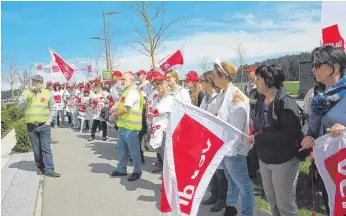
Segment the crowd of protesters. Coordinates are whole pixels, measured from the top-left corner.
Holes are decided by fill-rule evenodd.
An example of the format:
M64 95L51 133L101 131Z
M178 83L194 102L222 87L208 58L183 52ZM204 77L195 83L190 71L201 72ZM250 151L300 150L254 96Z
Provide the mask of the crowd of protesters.
M305 104L303 110L308 113L307 132L302 132L301 115L297 102L289 96L283 85L285 78L281 66L270 64L248 68L249 83L243 92L231 82L236 75L236 67L230 62L224 61L215 63L212 70L199 75L194 71L187 72L184 82L185 87L179 85L179 74L173 70L164 73L157 68L150 71L141 70L136 73L115 71L112 75L112 81L103 82L97 79L73 85L47 82L47 87L54 97L57 114L52 123L53 127L65 125L65 113L72 128L80 131L87 130L90 135L89 141L94 140L97 133L102 131L102 140L107 141L107 130L113 126L117 131L117 149L120 155L120 160L111 176L127 176L127 166L129 159L134 167L134 172L127 178L130 182L140 178L142 171L141 166L145 161L141 144L147 141L150 147L156 151L157 159L151 172L162 173L165 141L169 113L158 112L160 106L171 97L175 97L185 102L196 106L235 126L250 137L240 136L234 145L238 150L238 156L226 155L217 169L210 183L211 195L202 201L202 205L212 205L210 211L217 212L225 208L225 216L237 215L238 211L235 207L240 196L241 202L240 213L244 216L254 215L254 188L251 178L261 177L265 195L270 205L272 216L298 215L298 208L296 204L296 188L299 175L299 163L311 154L315 139L328 133L337 137L345 127L346 123L345 109L346 105L346 53L340 49L329 45L313 49L312 54L312 72L318 85L309 92L309 104ZM146 140L156 128L152 128L153 121L161 121L163 137L159 140ZM323 192L324 202L328 212L328 196L322 180L319 189Z

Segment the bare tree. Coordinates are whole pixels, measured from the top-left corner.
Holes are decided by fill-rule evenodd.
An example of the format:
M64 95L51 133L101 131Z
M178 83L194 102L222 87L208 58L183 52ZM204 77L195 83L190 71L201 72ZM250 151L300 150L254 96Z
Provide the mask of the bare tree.
M136 26L134 20L132 20L135 31L139 39L137 40L130 41L133 48L137 50L141 53L151 58L152 66L155 67L155 55L162 50L159 50L159 48L166 39L172 35L176 31L168 31L172 26L183 19L185 17L179 17L172 20L166 23L164 22L164 18L166 14L166 10L164 8L164 2L131 2L130 4L135 14L145 26L144 30Z
M244 76L244 70L245 58L246 52L244 47L242 43L239 43L235 49L234 51L236 52L236 57L237 61L236 59L239 68L241 68L241 87L243 90L244 86L244 80L243 82Z
M28 69L24 70L22 73L18 73L17 76L18 76L18 80L20 83L22 88L24 89L30 87L31 76L33 75L32 66L29 66Z
M203 72L207 72L209 70L210 66L210 61L211 63L209 56L204 56L202 57L198 60L200 67L203 71Z
M9 69L8 73L4 76L4 81L8 83L10 86L12 97L13 99L14 97L14 86L18 81L18 74L15 67L16 67L15 63L13 59L14 58L9 58L8 60L4 60L4 62L8 64L8 69Z

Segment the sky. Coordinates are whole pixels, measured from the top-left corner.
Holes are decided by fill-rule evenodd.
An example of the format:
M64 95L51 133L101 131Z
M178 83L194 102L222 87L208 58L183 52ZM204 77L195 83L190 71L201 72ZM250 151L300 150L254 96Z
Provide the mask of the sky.
M237 63L235 49L241 43L245 50L245 63L249 64L269 58L305 51L310 52L314 47L319 46L321 35L321 2L164 2L164 24L179 17L183 17L182 21L176 23L167 31L172 33L162 44L156 58L157 62L179 49L182 48L185 64L179 71L181 78L190 70L194 70L201 74L200 60L206 57L211 63L217 58ZM105 67L103 58L104 54L103 40L90 40L94 36L103 37L103 12L118 11L118 15L106 16L107 26L111 24L111 31L113 35L110 40L115 66L119 71L137 71L141 69L150 69L151 59L133 48L133 41L141 39L135 31L134 25L141 31L145 32L144 24L136 15L131 4L119 2L1 2L1 57L3 62L1 67L2 77L6 76L8 69L6 59L11 58L15 61L17 71L22 72L37 63L50 63L49 46L68 62L78 61L91 63L94 70L102 71ZM62 75L43 74L45 79L63 80ZM85 79L85 74L76 73L74 78L78 81ZM1 90L9 89L9 85L2 80ZM155 21L152 28L157 28L160 23ZM154 8L159 3L152 2Z

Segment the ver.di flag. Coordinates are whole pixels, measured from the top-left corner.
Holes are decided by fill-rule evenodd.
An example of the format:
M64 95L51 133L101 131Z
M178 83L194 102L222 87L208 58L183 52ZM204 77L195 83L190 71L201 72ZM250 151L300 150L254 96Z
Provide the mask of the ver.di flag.
M325 185L328 194L330 211L330 216L341 216L346 215L346 130L344 130L340 136L333 137L329 134L315 140L314 155L316 165L320 175Z
M165 101L165 106L158 111L160 113L170 112L166 137L164 159L162 187L161 202L160 210L162 215L179 216L193 216L197 215L200 203L211 179L215 171L226 154L237 155L237 150L233 144L234 144L242 132L233 126L209 113L199 108L170 96L169 101ZM160 127L154 123L152 127L160 131Z
M162 72L168 72L166 71L172 67L172 66L179 65L183 65L184 63L183 55L182 54L180 50L178 50L168 58L162 63L161 63L159 67L164 71Z
M322 10L321 8L322 13L321 17L322 21L322 35L323 45L327 45L327 44L339 47L343 50L345 50L346 27L346 20L343 16L339 16L342 14L346 14L346 2L341 1L339 2L327 1L323 1L322 4Z
M74 70L70 65L66 63L66 61L50 48L49 47L49 51L51 55L52 61L52 66L57 65L59 69L63 74L67 81L71 80L72 76L73 76ZM54 72L53 66L52 68L53 72Z

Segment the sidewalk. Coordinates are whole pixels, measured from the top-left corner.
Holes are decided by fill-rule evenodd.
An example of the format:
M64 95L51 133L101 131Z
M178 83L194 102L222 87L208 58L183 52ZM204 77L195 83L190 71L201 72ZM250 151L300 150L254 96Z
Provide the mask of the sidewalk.
M12 149L15 145L16 144L15 131L13 128L1 141L1 170L5 166L11 156L10 154L12 151Z
M104 143L99 137L92 142L88 142L89 135L73 131L69 128L58 129L52 130L52 149L54 158L55 168L57 172L61 173L61 177L56 179L50 178L45 179L43 191L43 201L42 216L94 216L98 215L107 216L121 215L132 216L151 216L160 215L159 208L161 181L158 174L154 174L150 173L152 169L152 163L155 162L156 154L147 152L145 153L146 159L146 163L143 167L143 174L141 179L134 182L128 182L126 177L118 178L113 178L108 175L117 163L119 156L115 146L115 136ZM223 215L223 211L214 214L209 212L209 207L201 206L198 216L203 216L212 215L219 216ZM255 216L268 215L256 211ZM133 167L128 167L128 173L132 173Z
M2 203L1 216L31 216L34 214L39 185L40 180L40 176L36 175L36 166L34 162L33 153L29 152L30 153L16 154L11 155L8 161L3 167L1 171L1 189Z

